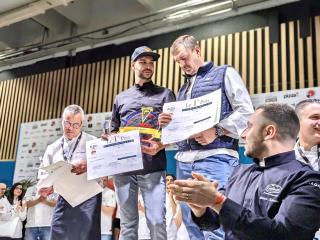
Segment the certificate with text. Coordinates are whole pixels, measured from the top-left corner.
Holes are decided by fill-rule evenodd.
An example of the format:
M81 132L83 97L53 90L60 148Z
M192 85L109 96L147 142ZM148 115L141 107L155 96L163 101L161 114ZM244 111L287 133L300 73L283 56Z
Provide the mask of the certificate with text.
M101 177L119 174L143 169L143 163L141 149L140 136L139 131L131 131L129 132L112 135L109 137L108 141L97 139L90 141L86 142L87 164L87 171L89 180L94 179Z
M38 182L37 187L39 189L41 188L53 186L55 192L62 196L72 207L75 207L101 192L103 190L99 184L95 180L89 181L87 179L87 173L77 175L71 172L72 165L62 160L41 169L48 173L46 178L42 179Z
M172 120L167 126L162 129L162 136L161 140L163 144L169 144L177 142L188 139L192 135L199 133L212 127L218 123L220 119L221 103L221 89L220 89L213 92L203 96L196 98L183 101L173 102L169 103L165 103L163 107L163 112L172 114Z

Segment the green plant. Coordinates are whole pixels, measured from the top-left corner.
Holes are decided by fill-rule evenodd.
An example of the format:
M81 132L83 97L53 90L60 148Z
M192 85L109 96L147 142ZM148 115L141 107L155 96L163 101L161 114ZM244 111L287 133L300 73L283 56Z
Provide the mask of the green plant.
M26 190L30 187L36 184L37 182L38 181L31 178L27 178L29 179L26 179L19 181L21 184L24 190Z

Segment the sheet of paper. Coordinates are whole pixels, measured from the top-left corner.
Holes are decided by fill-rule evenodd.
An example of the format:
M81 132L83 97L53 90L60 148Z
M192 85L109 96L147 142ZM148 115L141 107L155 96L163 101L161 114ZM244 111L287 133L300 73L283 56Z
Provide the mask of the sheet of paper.
M82 203L92 197L103 191L102 187L94 180L87 180L87 173L77 175L73 173L69 173L71 174L66 174L63 181L61 180L55 182L54 186L55 192L56 192L62 196L72 207L74 207ZM68 184L65 183L67 182Z
M166 127L162 129L162 137L161 139L162 143L167 144L178 142L187 139L191 136L195 134L199 133L212 127L218 123L220 119L221 103L221 88L211 93L194 99L190 99L183 101L173 102L169 103L165 103L163 107L163 112L172 114L172 120Z
M86 143L87 162L87 167L88 179L95 179L100 177L114 175L127 172L143 169L143 163L141 149L140 138L139 131L132 131L113 135L106 141L99 139L92 140Z
M65 172L70 171L71 167L72 167L71 164L68 163L62 160L60 160L60 161L42 168L39 170L44 171L44 173L48 176L42 179L38 182L37 187L38 189L48 187L53 186L56 181L59 180L60 177L64 175Z
M64 161L60 161L41 169L48 171L48 176L40 181L37 187L40 188L52 186L54 187L54 191L60 195L73 207L74 207L80 204L99 193L103 190L99 184L95 180L87 181L87 173L77 175L71 172L72 165Z

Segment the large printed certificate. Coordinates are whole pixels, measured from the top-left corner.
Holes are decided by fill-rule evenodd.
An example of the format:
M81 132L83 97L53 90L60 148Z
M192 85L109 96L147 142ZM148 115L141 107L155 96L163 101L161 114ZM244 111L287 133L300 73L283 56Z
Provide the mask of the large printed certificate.
M85 173L78 175L71 173L72 165L62 160L41 169L47 171L48 175L46 178L40 180L37 186L39 190L40 188L54 186L54 191L60 195L73 207L77 206L85 201L101 192L103 190L100 186L95 180L89 181L87 179L87 174Z
M161 139L163 144L169 144L181 141L187 139L191 136L195 134L199 133L212 127L218 123L220 119L221 101L221 88L209 94L193 99L189 99L184 101L165 103L163 107L163 112L172 114L172 120L166 127L162 129L162 137Z
M111 135L108 141L104 141L100 139L91 140L86 143L87 163L87 171L89 180L98 178L100 177L113 175L143 169L143 163L141 149L140 138L139 131L129 131L131 132L122 133L114 135Z

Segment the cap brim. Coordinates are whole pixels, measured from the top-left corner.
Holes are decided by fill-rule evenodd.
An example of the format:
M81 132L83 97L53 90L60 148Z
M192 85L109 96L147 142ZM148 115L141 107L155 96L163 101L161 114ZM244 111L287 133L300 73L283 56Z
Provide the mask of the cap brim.
M159 59L160 55L157 53L153 52L144 52L142 53L135 57L137 58L133 59L133 61L135 61L142 57L147 56L148 56L152 57L154 61L157 61Z

